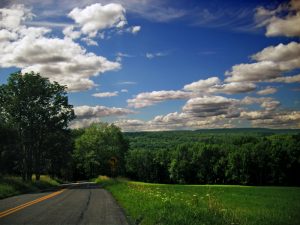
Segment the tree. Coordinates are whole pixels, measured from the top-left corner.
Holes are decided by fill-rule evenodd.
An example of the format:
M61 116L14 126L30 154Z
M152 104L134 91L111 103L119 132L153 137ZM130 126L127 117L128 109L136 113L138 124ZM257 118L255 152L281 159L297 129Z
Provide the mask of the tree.
M0 90L0 113L2 121L17 130L19 141L19 154L20 156L19 165L21 169L22 176L24 180L31 180L32 174L35 173L38 180L45 165L41 163L46 155L47 149L47 138L55 132L68 129L68 124L74 117L73 106L68 103L68 98L66 95L66 87L60 85L56 82L51 82L46 78L41 77L40 74L34 72L22 74L21 71L10 75L7 84L1 85Z
M74 147L73 143L73 139L72 139L70 130L58 130L58 131L50 133L45 141L46 146L48 146L47 151L44 153L47 154L43 157L44 161L42 163L47 166L43 169L45 169L45 173L49 174L52 177L57 177L62 178L65 180L70 180L73 178L72 163L72 152Z
M121 130L116 126L112 124L102 123L96 123L98 124L93 124L89 127L85 129L84 133L75 140L75 144L74 157L76 161L78 169L81 169L85 171L86 178L94 177L100 174L114 177L118 175L124 174L124 156L128 148L128 144L127 140L123 136Z

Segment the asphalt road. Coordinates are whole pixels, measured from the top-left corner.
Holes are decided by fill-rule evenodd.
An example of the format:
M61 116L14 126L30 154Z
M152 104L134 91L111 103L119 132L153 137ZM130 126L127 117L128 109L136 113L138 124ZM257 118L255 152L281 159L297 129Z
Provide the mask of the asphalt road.
M33 194L26 194L12 197L0 200L0 225L4 224L17 225L21 224L40 225L81 225L85 224L96 225L128 225L127 221L122 209L118 205L110 193L93 183L81 183L67 186L60 190L49 192Z

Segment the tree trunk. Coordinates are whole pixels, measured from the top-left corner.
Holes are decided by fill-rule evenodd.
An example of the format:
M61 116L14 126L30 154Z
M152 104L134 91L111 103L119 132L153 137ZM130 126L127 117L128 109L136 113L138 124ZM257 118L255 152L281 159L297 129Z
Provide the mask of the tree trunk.
M26 174L24 170L24 167L21 172L23 182L24 181L26 181Z
M19 165L21 169L21 174L23 182L24 181L26 181L27 168L26 163L26 147L24 143L23 134L20 128L18 129L18 133L20 140L20 146L19 146L21 154L21 158L19 160Z
M36 180L40 180L41 169L40 166L41 159L39 149L39 148L38 146L35 150L35 159L34 157L35 164L34 173L35 171Z
M28 181L32 181L33 169L33 156L32 145L30 142L28 145L27 143L27 148L26 153L27 157L26 158L26 168L27 166L26 171L27 171L26 176L26 180Z
M28 171L26 178L26 181L32 181L32 172Z

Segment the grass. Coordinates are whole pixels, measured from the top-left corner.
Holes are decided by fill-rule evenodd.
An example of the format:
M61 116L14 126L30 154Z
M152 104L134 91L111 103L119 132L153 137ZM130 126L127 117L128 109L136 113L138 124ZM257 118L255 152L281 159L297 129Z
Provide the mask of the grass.
M289 225L300 224L300 187L259 187L227 185L175 185L153 184L121 180L115 180L104 177L96 179L96 182L101 183L104 187L110 191L124 209L131 219L132 224L151 225L157 224L166 225L205 225L229 224L232 225L238 224L257 225Z
M0 199L24 193L32 192L36 192L45 189L59 185L59 184L56 180L52 179L48 176L42 175L39 181L36 181L34 176L32 182L24 182L20 177L8 176L0 177Z

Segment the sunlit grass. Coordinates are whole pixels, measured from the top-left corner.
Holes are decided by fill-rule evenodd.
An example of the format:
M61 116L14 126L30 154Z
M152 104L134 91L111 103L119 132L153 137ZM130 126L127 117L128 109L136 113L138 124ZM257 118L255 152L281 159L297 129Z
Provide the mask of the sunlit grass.
M99 176L95 179L94 180L94 181L99 183L102 182L107 182L111 180L108 176L105 176L101 175Z
M56 186L60 183L46 175L42 175L39 181L36 181L34 176L32 182L25 182L19 177L12 176L8 176L0 177L0 199L15 195L22 194L20 193L34 192L51 187Z
M271 225L300 224L300 188L294 187L262 187L214 185L175 185L153 184L121 180L98 179L114 196L120 204L124 208L135 224L143 224L147 225L154 224L186 224L188 225L193 224L197 225L204 224L247 224L260 225L269 224Z

